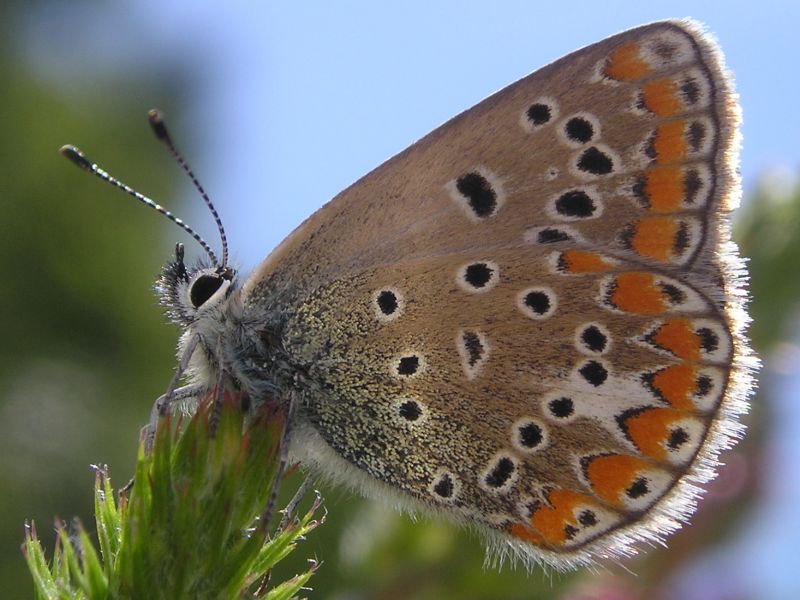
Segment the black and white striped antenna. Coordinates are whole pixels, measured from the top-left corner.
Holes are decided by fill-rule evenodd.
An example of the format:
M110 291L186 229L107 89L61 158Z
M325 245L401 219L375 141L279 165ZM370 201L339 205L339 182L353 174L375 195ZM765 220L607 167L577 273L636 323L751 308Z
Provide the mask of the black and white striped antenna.
M228 253L227 238L220 218L213 204L204 189L183 157L177 150L166 128L162 113L155 109L148 112L148 118L152 129L158 139L164 143L174 158L189 177L209 209L219 231L222 248L222 263L219 262L216 255L207 242L192 228L181 219L151 199L145 196L101 168L76 147L72 145L65 145L60 149L60 153L69 159L80 168L94 175L128 194L166 217L189 234L194 239L198 242L208 255L214 265L223 270L227 267Z

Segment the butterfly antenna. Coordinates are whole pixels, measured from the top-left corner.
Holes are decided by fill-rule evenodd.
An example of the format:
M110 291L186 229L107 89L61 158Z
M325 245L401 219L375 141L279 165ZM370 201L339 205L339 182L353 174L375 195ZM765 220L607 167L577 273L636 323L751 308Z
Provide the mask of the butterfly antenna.
M214 265L219 265L216 255L203 238L188 225L169 211L149 198L143 195L121 181L112 176L84 155L76 146L66 145L60 149L60 153L82 169L92 174L132 196L141 202L165 216L195 239L206 252Z
M191 180L193 184L202 197L211 213L218 229L221 240L222 250L222 262L221 267L226 267L228 258L228 248L226 234L221 220L215 207L203 187L186 161L176 147L169 134L164 121L163 113L157 109L153 109L148 112L148 119L152 129L158 139L167 147L171 154Z

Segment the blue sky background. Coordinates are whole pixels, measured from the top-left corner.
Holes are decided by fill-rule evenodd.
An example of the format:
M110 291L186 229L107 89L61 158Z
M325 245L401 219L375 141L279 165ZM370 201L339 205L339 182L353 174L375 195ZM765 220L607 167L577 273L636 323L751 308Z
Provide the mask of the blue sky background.
M575 49L632 26L663 18L691 16L707 24L721 42L741 95L744 114L742 169L746 189L752 189L763 170L800 166L800 126L797 30L800 17L799 2L572 2L406 2L394 5L377 2L284 2L227 4L141 0L127 3L89 3L83 11L73 3L55 4L31 17L30 26L20 32L32 68L49 79L57 79L74 94L76 107L84 96L103 96L103 73L111 86L121 70L153 70L159 64L183 67L191 90L187 113L167 115L174 133L215 199L224 218L235 253L247 267L253 266L304 218L346 186L441 123L513 81ZM147 192L147 174L125 173L123 165L111 165L117 174ZM141 113L129 117L143 120L146 109L160 104L158 98L141 97ZM190 219L211 238L213 230L199 212ZM103 148L84 148L99 161Z
M140 0L126 3L54 3L34 14L18 32L22 60L40 77L65 89L78 112L84 98L103 96L124 71L157 70L160 64L186 72L186 112L167 115L174 135L211 194L226 225L234 256L250 269L292 229L337 192L444 121L519 78L573 50L630 27L662 18L691 16L707 24L720 41L735 76L744 112L742 167L745 191L753 190L768 170L777 181L799 171L800 163L800 51L797 46L800 2L557 2L403 2L315 2L227 3ZM726 598L757 589L755 597L780 600L800 597L795 537L799 530L800 475L798 471L800 418L792 400L798 389L795 359L779 385L784 386L772 451L782 478L769 482L771 503L747 525L740 541L723 555L712 556L688 576L685 598ZM187 183L183 204L197 207L183 215L215 245L215 228ZM130 173L122 163L104 166L145 193L149 193L147 173ZM142 120L142 136L150 135L145 122L146 109L162 105L159 98L140 97L140 110L129 118ZM169 225L153 216L153 230L161 239ZM102 164L103 148L87 147L83 149ZM157 198L168 207L178 204L174 198ZM703 588L703 580L710 586L706 595L691 596Z

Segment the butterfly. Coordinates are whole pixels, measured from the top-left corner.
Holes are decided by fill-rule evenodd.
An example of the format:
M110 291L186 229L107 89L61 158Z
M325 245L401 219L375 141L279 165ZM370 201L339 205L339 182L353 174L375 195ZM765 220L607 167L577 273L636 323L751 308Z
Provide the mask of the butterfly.
M72 147L63 151L82 167L103 176L176 221L202 244L211 261L187 266L181 244L156 286L170 319L182 327L177 375L156 413L176 399L231 393L256 406L270 400L287 408L286 442L291 456L330 480L412 511L431 513L480 531L494 551L562 569L635 552L637 542L660 541L690 517L702 484L713 477L719 453L743 435L738 416L746 410L755 362L745 337L746 272L730 235L730 214L740 199L737 165L739 107L719 49L697 23L666 20L632 29L581 49L521 79L449 121L355 183L307 219L244 280L228 261L224 229L205 193L223 240L221 261L196 233L166 210L112 178ZM177 155L158 112L150 122Z

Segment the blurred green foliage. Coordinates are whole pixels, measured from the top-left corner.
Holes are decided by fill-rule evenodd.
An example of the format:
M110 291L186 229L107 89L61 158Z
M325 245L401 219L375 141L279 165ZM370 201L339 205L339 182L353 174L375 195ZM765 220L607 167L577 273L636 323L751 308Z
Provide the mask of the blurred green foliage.
M166 228L140 207L91 180L57 153L66 141L101 150L106 164L122 173L138 173L150 189L167 197L172 191L166 181L175 181L173 166L149 137L143 117L153 97L171 101L173 96L157 73L151 82L121 76L111 84L115 94L98 93L89 82L78 82L72 95L25 70L26 57L16 55L14 17L8 4L0 8L0 78L3 88L0 128L4 139L0 172L0 252L4 267L4 282L0 289L0 312L6 344L0 345L0 452L3 458L0 474L0 538L4 541L0 558L2 598L31 598L30 579L20 567L21 524L25 518L35 518L44 539L51 543L50 525L57 514L91 523L91 463L112 463L119 481L132 477L139 426L146 420L148 400L162 393L174 363L175 331L162 323L161 312L147 282L152 281L170 245L163 239Z
M750 310L753 323L750 329L750 334L756 348L763 352L773 349L777 343L792 339L794 318L800 296L800 281L797 264L800 254L800 189L788 189L783 185L774 185L770 179L764 179L747 205L741 210L737 221L736 236L744 255L749 257L749 267L753 297Z
M56 152L63 143L75 143L117 175L158 198L171 199L180 175L148 132L143 118L156 99L164 109L181 105L176 73L125 74L96 94L87 80L79 94L70 95L27 73L9 42L14 21L8 6L0 9L0 79L3 83L3 109L0 113L0 130L4 138L0 186L0 254L4 262L4 282L0 289L0 314L7 343L0 346L0 515L0 578L4 598L30 598L31 584L20 550L24 519L36 519L43 540L55 514L92 522L92 463L110 463L118 483L132 476L139 428L147 419L151 400L163 392L174 367L175 329L165 325L149 285L179 234L174 227L75 169ZM441 523L414 521L337 489L323 490L329 514L327 525L311 535L296 563L282 562L274 576L284 579L306 569L305 556L313 553L323 564L312 580L316 598L359 599L561 598L587 586L599 587L614 579L634 596L644 598L702 549L728 540L758 488L702 509L691 526L671 539L670 550L654 549L644 559L626 564L638 577L612 565L600 575L587 571L565 576L521 569L483 569L484 550L478 537ZM789 337L789 320L796 314L800 289L796 265L800 252L800 190L776 196L763 186L741 212L737 235L751 261L754 326L752 330L758 349L768 350ZM749 461L757 458L761 439L758 425L739 449ZM295 489L300 482L297 474L283 489ZM768 416L757 412L755 422Z

